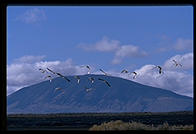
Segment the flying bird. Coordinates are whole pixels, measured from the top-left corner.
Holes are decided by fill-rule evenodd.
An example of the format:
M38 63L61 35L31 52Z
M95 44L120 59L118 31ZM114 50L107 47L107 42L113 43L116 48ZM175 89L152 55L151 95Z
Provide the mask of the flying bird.
M162 67L158 65L156 66L152 69L157 68L159 69L159 74L164 73L162 70Z
M54 74L57 74L55 72L48 68L46 69L48 70Z
M122 73L127 73L129 72L125 69L120 72Z
M90 83L94 83L94 78L92 77L88 77L88 79L92 82Z
M58 87L54 89L56 90L55 91L63 89L59 87Z
M73 77L77 79L77 80L78 85L80 81L80 77L79 76L75 76Z
M91 70L89 65L84 65L80 67L85 67L89 70L88 73L89 74L90 74L90 70Z
M135 74L134 75L133 78L134 80L137 74L135 71L131 73Z
M181 66L182 68L182 65L175 60L172 60L177 68L177 66Z
M66 77L59 73L55 73L58 75L63 78L69 82L71 81Z
M103 73L104 73L104 75L108 76L108 74L104 71L102 69L98 69Z
M86 92L89 92L93 90L93 88L91 88L85 87Z
M51 83L52 81L52 77L49 75L47 76L43 79L49 78Z
M104 82L110 87L112 86L105 80L100 78L97 79L100 80Z
M47 71L41 68L38 69L43 73L47 72Z

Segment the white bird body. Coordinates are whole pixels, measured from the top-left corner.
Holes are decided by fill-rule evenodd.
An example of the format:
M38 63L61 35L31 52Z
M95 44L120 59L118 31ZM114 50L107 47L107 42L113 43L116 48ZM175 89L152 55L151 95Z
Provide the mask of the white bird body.
M135 79L137 74L135 71L131 73L133 73L134 74L133 79Z
M49 81L52 82L52 77L49 75L47 76L43 79L49 78Z
M54 91L58 90L61 90L63 88L58 87L54 89L56 90Z
M93 90L93 88L89 88L85 87L86 92L89 92Z
M94 83L94 78L92 77L87 78L92 82L90 83Z
M80 81L80 77L78 76L74 76L77 80L78 85Z
M83 65L80 67L86 67L88 70L88 74L90 74L90 71L91 69L89 65Z

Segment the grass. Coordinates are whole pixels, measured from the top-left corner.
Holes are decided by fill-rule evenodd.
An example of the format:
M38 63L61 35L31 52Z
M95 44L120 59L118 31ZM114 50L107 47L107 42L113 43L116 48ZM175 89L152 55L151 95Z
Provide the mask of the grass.
M166 122L161 125L154 126L152 123L152 125L148 125L138 122L124 122L120 120L116 120L116 121L105 122L99 125L94 125L88 130L93 131L108 131L113 130L111 131L116 130L193 130L193 125L181 125L175 126L177 125L171 125L173 126L170 125Z

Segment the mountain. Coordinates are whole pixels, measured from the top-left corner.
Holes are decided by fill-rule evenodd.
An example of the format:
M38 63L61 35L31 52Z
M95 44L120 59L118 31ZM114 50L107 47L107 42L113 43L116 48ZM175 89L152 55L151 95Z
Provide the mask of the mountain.
M193 98L185 96L179 95L171 91L153 87L140 84L132 81L117 77L110 76L87 74L89 75L80 75L80 84L77 83L77 79L72 76L67 76L71 81L69 82L64 79L60 77L54 78L50 84L49 80L40 83L23 88L13 93L7 97L7 113L55 113L88 112L161 112L180 111L193 110ZM107 84L97 78L105 79L111 86L110 88ZM93 84L87 77L93 77L95 80ZM93 88L90 92L86 92L85 87ZM55 91L55 87L60 87L63 89Z

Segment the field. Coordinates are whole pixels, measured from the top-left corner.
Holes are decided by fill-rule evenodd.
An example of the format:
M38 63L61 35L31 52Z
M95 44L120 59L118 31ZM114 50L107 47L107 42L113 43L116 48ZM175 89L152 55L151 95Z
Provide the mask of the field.
M107 122L115 121L119 120L123 122L138 122L147 125L151 125L155 126L162 125L165 123L172 126L173 125L193 125L193 112L191 111L183 111L179 112L173 112L153 113L149 112L125 113L73 113L45 114L9 114L7 118L7 126L8 130L89 130L89 128L91 128L95 125L99 125L103 124Z

